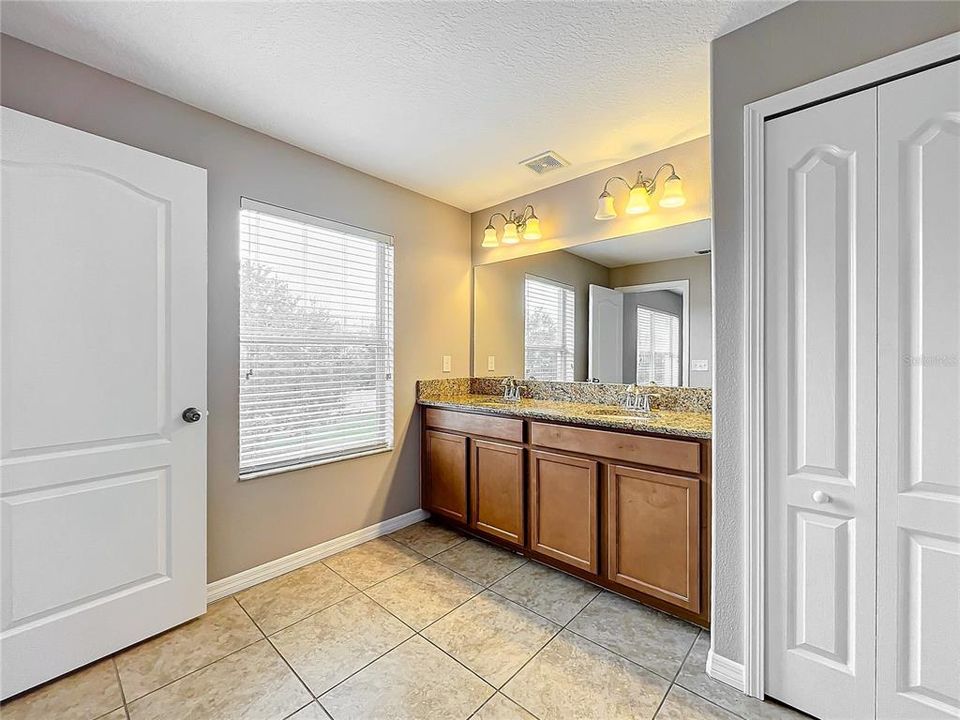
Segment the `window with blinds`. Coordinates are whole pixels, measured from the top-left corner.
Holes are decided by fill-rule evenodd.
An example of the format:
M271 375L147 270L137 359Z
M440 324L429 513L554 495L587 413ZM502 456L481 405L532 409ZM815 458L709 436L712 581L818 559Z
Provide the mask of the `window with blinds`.
M678 316L649 308L637 306L637 384L648 384L652 382L666 386L680 386L680 324Z
M240 477L251 477L391 449L393 445L393 240L388 236L244 199L240 215Z
M531 379L561 381L574 381L574 335L575 293L572 287L550 280L526 274L525 284L524 376Z

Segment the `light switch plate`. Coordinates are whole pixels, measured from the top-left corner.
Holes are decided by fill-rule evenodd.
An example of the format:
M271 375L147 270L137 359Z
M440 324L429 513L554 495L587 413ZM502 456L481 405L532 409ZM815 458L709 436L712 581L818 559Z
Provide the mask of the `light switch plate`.
M451 372L451 355L442 355L442 372Z
M487 371L495 371L495 356L489 355L487 361Z
M695 371L709 371L709 360L694 360L692 369Z

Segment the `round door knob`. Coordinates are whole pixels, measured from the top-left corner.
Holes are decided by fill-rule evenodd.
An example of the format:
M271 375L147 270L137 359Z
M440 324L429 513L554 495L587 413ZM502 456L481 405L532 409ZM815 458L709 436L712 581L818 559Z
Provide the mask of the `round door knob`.
M189 423L193 423L197 422L202 418L202 414L197 408L193 407L189 407L182 412L182 418L185 422Z
M820 490L816 490L812 495L812 499L819 504L823 504L831 502L830 496L826 493Z

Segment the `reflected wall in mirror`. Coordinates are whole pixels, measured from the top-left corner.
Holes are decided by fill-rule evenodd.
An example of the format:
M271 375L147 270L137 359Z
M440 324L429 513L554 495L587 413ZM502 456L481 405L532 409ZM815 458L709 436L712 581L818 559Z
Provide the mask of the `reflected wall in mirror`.
M474 281L474 376L510 375L545 380L618 382L678 386L709 387L711 383L712 331L711 308L711 258L707 252L712 244L710 219L659 230L551 251L476 267Z

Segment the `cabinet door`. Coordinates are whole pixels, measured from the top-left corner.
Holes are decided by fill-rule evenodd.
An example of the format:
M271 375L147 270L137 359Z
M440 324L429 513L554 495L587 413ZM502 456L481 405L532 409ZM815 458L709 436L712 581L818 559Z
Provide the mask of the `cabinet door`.
M611 580L694 612L700 611L700 480L612 465L607 467L607 577Z
M592 573L598 573L598 510L597 506L598 484L597 462L587 459L531 450L529 509L530 546L532 550Z
M467 437L429 430L425 434L425 461L427 465L425 495L425 504L430 511L463 523L467 523Z
M512 445L476 440L472 442L471 487L471 526L510 542L522 545L524 538L523 493L523 448Z

